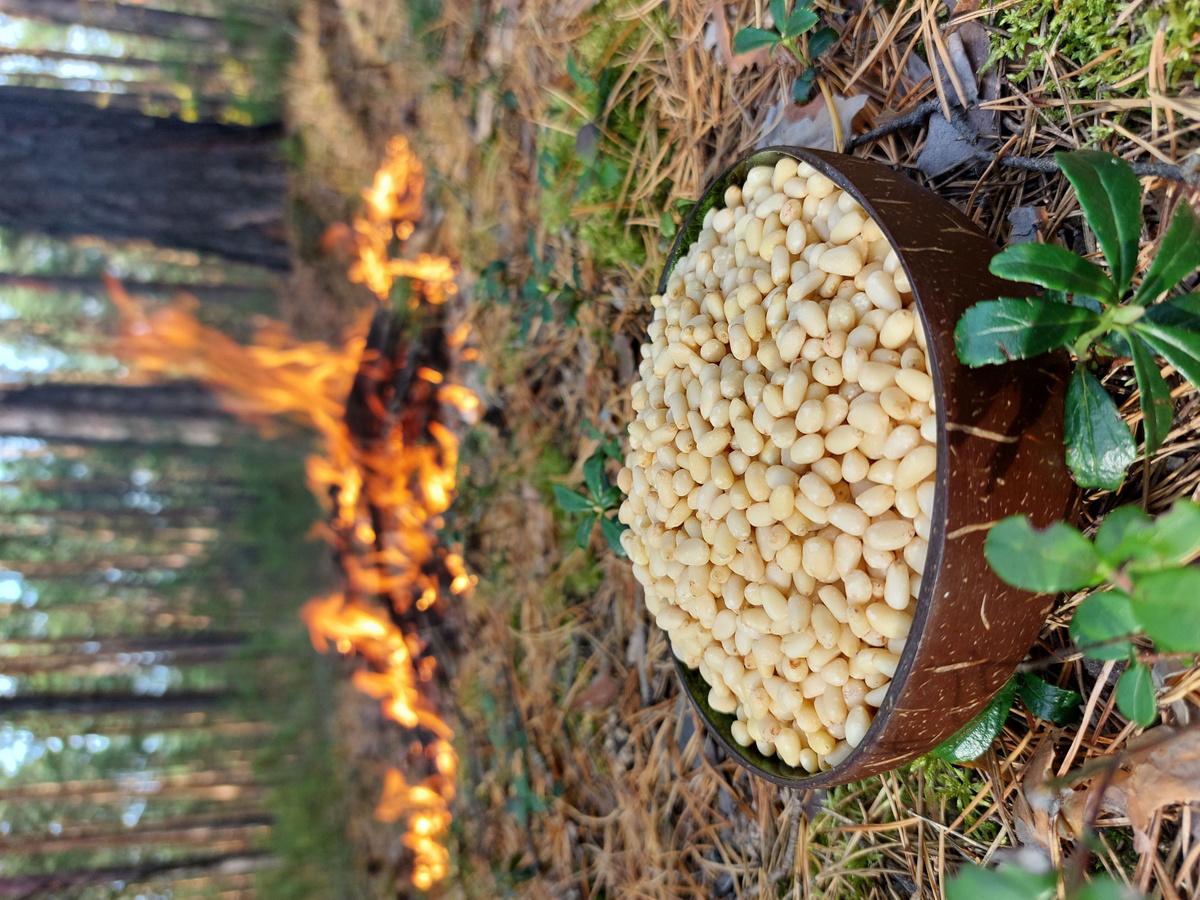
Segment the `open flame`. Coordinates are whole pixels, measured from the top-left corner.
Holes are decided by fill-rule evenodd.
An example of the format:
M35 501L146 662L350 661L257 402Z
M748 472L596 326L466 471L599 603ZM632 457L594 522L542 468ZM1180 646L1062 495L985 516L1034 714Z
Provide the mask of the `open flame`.
M286 417L315 430L323 441L322 451L306 460L307 485L322 502L332 504L331 523L319 529L336 549L347 578L346 592L312 599L301 611L315 649L362 656L370 668L355 672L353 683L360 691L380 701L384 714L407 728L421 728L433 736L423 745L434 774L412 785L397 768L389 769L375 817L386 822L407 818L404 842L415 853L413 884L423 890L447 875L450 857L444 843L451 820L457 758L451 743L454 733L429 702L421 686L432 679L435 661L415 634L406 634L379 601L387 602L398 617L433 606L442 595L444 578L452 595L468 592L475 583L460 557L443 546L435 535L455 495L458 442L453 432L436 420L425 425L426 442L414 442L397 423L371 442L358 439L346 421L347 399L357 374L385 383L393 376L393 361L366 350L365 327L339 347L294 341L279 322L260 330L251 346L243 346L195 319L195 300L189 298L149 313L112 279L109 288L125 324L116 351L141 375L169 374L200 379L212 387L229 411L268 430L272 417ZM424 177L422 166L403 137L394 137L371 187L364 191L365 209L352 225L357 254L348 278L366 285L381 301L389 297L397 277L413 280L415 309L421 298L438 305L456 290L451 260L423 254L414 259L400 259L395 250L411 235L420 211ZM440 372L423 365L415 373L441 403L469 419L479 409L478 397ZM447 336L446 347L466 359L469 327L464 324Z

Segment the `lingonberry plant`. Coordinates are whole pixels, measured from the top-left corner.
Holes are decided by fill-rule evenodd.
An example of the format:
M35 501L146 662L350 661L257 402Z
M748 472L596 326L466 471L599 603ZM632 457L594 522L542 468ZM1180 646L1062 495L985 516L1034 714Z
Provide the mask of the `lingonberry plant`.
M589 433L600 441L596 450L583 465L583 474L589 497L557 484L552 486L558 506L566 513L585 513L576 530L576 544L585 550L588 546L595 523L599 521L603 535L611 550L620 557L625 558L626 554L620 543L621 533L628 527L607 514L618 509L624 496L618 487L611 483L604 469L606 458L621 461L620 446L614 438L605 438L589 424Z
M770 0L769 7L773 22L773 29L751 27L743 28L734 36L733 49L735 54L749 53L760 48L768 48L769 52L780 46L786 48L801 66L801 72L793 85L792 96L796 102L803 103L809 99L817 74L813 61L819 58L837 39L837 31L827 26L812 33L807 42L807 52L801 47L800 38L817 24L818 16L811 8L813 0L798 0L789 16L786 11L786 0Z
M1141 283L1133 286L1142 227L1140 184L1129 165L1115 155L1094 151L1055 154L1058 164L1074 188L1085 217L1108 264L1108 271L1060 246L1034 243L1012 246L994 257L989 270L998 277L1041 286L1044 290L1036 296L998 298L973 305L960 319L955 334L959 358L969 366L1000 364L1066 347L1077 359L1066 396L1065 429L1066 460L1079 485L1116 490L1136 455L1136 444L1111 397L1090 368L1099 355L1130 357L1142 399L1144 451L1148 459L1160 447L1171 426L1173 410L1169 389L1154 358L1157 353L1193 384L1200 385L1200 292L1160 299L1200 267L1200 223L1186 200L1181 202Z
M1095 660L1129 660L1117 684L1116 701L1122 715L1147 727L1158 715L1151 670L1133 641L1139 634L1151 639L1159 652L1200 654L1200 568L1188 564L1200 553L1200 505L1181 500L1168 512L1153 520L1133 504L1117 508L1106 517L1092 542L1066 523L1058 522L1039 532L1024 515L1007 518L990 529L984 551L991 566L1003 580L1023 589L1040 592L1072 591L1106 585L1106 589L1092 593L1075 609L1069 632L1077 648Z

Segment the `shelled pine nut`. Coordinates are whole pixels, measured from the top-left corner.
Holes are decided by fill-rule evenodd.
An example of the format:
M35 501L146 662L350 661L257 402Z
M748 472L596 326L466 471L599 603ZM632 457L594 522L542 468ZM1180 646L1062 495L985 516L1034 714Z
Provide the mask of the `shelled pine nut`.
M897 668L911 625L927 552L935 495L937 416L924 330L904 268L879 227L853 197L808 165L786 157L774 166L757 166L724 192L724 206L708 211L701 234L677 262L663 293L650 299L654 312L632 394L630 449L616 483L627 495L618 519L629 527L620 537L656 622L669 633L673 653L707 679L712 709L734 715L733 739L777 756L787 765L813 772L838 764L863 742Z

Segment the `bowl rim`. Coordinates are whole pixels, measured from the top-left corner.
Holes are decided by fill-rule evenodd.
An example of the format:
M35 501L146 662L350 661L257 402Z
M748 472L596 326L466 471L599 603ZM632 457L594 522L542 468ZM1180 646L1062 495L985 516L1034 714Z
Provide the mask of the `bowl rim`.
M912 672L921 641L916 638L923 633L942 566L945 545L946 501L949 479L949 451L946 426L946 402L939 402L936 409L937 433L937 466L935 476L935 494L926 559L910 632L884 699L860 743L834 767L812 774L761 753L754 744L743 747L732 739L731 725L736 716L711 709L706 698L709 686L698 670L687 666L672 652L672 659L691 703L706 724L710 733L735 760L761 777L781 786L799 789L813 789L849 783L870 775L857 769L857 763L887 728L896 708L897 697ZM854 159L856 164L873 165L897 175L882 164L864 159L791 146L775 145L753 151L724 169L701 194L676 237L657 286L657 293L664 293L672 273L686 249L699 237L706 213L723 199L724 190L755 166L773 165L785 156L808 164L855 198L876 223L895 252L910 282L915 309L927 336L932 334L917 283L913 278L902 245L868 199L836 165L838 159ZM932 339L927 341L926 356L936 398L946 397L943 363Z

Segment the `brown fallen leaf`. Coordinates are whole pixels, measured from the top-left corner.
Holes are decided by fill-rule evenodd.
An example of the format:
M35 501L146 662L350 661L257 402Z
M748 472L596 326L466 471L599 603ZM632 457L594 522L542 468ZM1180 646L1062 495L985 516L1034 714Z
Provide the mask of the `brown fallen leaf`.
M1200 727L1177 730L1166 725L1145 731L1130 748L1128 761L1108 779L1105 772L1098 772L1077 789L1064 796L1059 816L1064 836L1074 839L1081 837L1089 820L1101 812L1127 816L1134 831L1135 848L1140 854L1152 851L1149 833L1155 814L1164 808L1178 804L1200 801ZM1089 806L1098 802L1099 810L1091 811ZM1103 789L1103 796L1097 800L1095 793ZM1138 753L1138 746L1151 748Z
M1148 853L1153 849L1150 843L1149 832L1154 815L1164 808L1178 804L1200 801L1200 727L1177 731L1166 725L1148 730L1142 736L1143 742L1156 738L1165 739L1161 744L1143 755L1138 756L1128 769L1122 769L1114 775L1111 786L1105 792L1105 802L1122 806L1134 829L1135 849L1140 853Z
M579 711L591 711L607 708L620 693L621 683L607 671L596 676L588 686L577 694L572 704L572 708Z
M1020 782L1020 790L1016 793L1013 804L1014 826L1017 838L1023 844L1037 844L1049 852L1053 838L1051 822L1059 807L1059 796L1047 783L1054 760L1054 738L1048 735L1023 771Z

